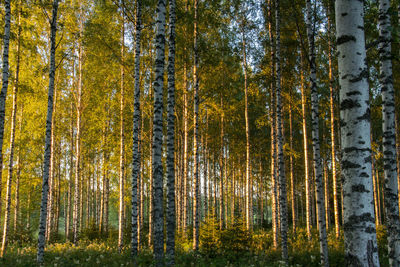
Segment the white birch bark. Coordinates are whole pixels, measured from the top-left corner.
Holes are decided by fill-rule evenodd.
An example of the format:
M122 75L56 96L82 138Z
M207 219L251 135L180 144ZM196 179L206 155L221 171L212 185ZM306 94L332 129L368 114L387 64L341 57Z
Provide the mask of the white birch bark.
M312 121L312 135L313 157L313 163L315 179L315 184L317 211L317 216L318 224L321 261L321 266L329 267L328 249L326 228L325 205L325 201L324 182L321 159L320 150L319 127L319 108L318 93L316 73L316 66L315 43L314 39L315 33L315 18L313 18L313 14L315 14L315 8L311 2L311 0L306 0L306 7L307 11L306 20L307 36L309 48L309 58L308 58L310 69L311 99Z
M163 85L164 77L165 43L166 0L158 0L156 11L157 15L156 24L155 47L156 47L155 71L154 90L154 108L153 131L153 145L152 149L153 159L153 164L152 168L153 176L153 205L154 239L153 244L154 250L154 257L156 262L156 266L163 266L164 248L164 226L163 203L163 173L162 156L163 126Z
M282 255L282 260L288 265L288 258L287 235L288 228L287 217L287 203L286 186L285 165L283 151L283 145L282 122L281 115L282 111L281 88L281 67L280 60L281 62L280 51L280 0L275 0L276 24L276 51L275 55L276 61L276 115L277 137L277 148L278 170L279 176L278 180L279 186L279 200L280 222L281 243Z
M140 106L140 56L141 34L141 0L136 0L136 14L135 37L135 56L134 60L135 68L134 95L133 139L132 183L132 229L131 246L132 244L131 253L134 260L138 253L139 240L138 217L138 192L139 188L138 187L140 179L140 165L141 157L139 149L140 125L140 117L141 113Z
M4 134L5 113L5 109L7 93L8 86L9 80L9 53L10 31L11 9L10 4L11 0L5 0L4 3L5 9L4 20L5 22L3 38L3 45L2 68L2 86L0 94L0 212L2 207L2 199L1 195L2 181L3 157L3 149L2 151Z
M384 193L385 197L385 204L388 232L388 253L390 266L396 267L400 267L400 226L399 217L398 194L398 188L396 158L396 143L395 120L395 104L393 82L391 44L391 25L389 9L390 7L390 0L379 0L379 16L378 20L379 34L379 43L378 47L380 63L380 74L379 78L381 86L382 104L382 110L383 152L385 189Z
M364 32L364 10L362 1L335 0L336 26L336 39L338 51L339 80L340 84L340 107L342 159L341 163L343 182L343 206L345 249L346 266L379 266L374 214L371 163L370 120L368 73L366 63L366 56Z
M49 80L48 102L46 123L45 146L44 156L43 171L43 178L41 200L39 227L38 241L37 262L42 265L44 258L45 235L46 229L47 205L48 189L49 191L48 182L50 168L51 140L52 119L53 111L53 101L55 78L55 73L56 69L55 62L56 42L57 22L57 15L59 0L54 0L52 8L52 17L49 22L51 31L50 38L50 57Z
M175 266L175 234L176 220L175 197L175 122L175 42L176 4L176 0L169 0L169 22L168 65L167 69L168 77L168 95L167 118L167 204L166 223L167 221L166 229L167 233L166 238L166 246L167 266Z
M122 16L121 25L121 53L120 88L120 139L119 172L119 194L118 231L118 250L121 254L124 242L123 238L124 234L124 207L125 209L124 200L124 173L125 169L124 162L125 146L124 123L125 125L124 116L124 88L124 75L125 77L124 68L125 32L125 26L124 11L122 6L122 11L121 18ZM124 5L124 0L122 0L122 5Z
M200 182L199 175L199 124L198 120L199 106L199 90L198 69L199 59L197 34L198 36L198 0L194 0L194 65L193 69L194 89L194 134L193 139L194 146L193 151L194 149L193 184L194 191L193 200L193 248L196 252L199 247L199 239L200 197L200 193L199 186Z

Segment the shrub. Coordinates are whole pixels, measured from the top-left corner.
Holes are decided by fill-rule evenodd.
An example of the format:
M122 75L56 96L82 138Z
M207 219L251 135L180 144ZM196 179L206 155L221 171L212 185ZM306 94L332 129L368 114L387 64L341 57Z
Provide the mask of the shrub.
M216 255L217 254L220 247L220 234L219 225L217 220L215 216L213 215L214 213L212 211L211 215L208 216L205 221L202 225L200 231L200 249L201 253L205 254L212 257Z

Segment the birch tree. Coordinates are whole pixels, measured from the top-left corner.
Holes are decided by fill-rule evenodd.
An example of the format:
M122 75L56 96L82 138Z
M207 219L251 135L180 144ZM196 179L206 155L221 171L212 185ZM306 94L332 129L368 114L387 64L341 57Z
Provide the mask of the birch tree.
M283 151L283 145L282 122L282 110L281 87L281 72L280 41L280 0L276 0L275 3L276 35L276 51L275 55L276 61L276 116L277 140L277 155L278 165L279 197L280 225L282 256L283 261L288 265L287 229L288 231L287 220L287 201L286 188L285 165Z
M141 156L139 152L139 138L141 129L140 128L140 117L141 113L140 106L140 56L141 34L141 0L137 0L136 3L135 47L135 67L134 102L133 134L133 142L132 183L132 241L131 239L132 247L132 257L136 258L138 251L138 182L140 179L140 166Z
M400 226L399 222L398 189L396 157L396 143L395 120L395 104L393 82L391 46L391 25L389 9L390 7L390 0L379 0L379 19L378 23L379 29L379 45L378 45L380 64L380 79L382 98L382 112L383 150L385 190L385 204L388 232L388 253L390 266L400 266Z
M156 50L155 69L154 92L154 108L153 131L153 148L152 146L153 162L152 170L153 174L153 204L154 240L153 244L154 250L154 257L156 262L156 266L163 266L164 246L164 227L163 204L163 167L162 163L163 117L163 91L164 71L165 49L165 36L166 4L165 0L158 0L157 4L156 13L157 13L155 43Z
M4 134L5 113L5 109L9 78L9 53L10 31L11 9L10 4L11 0L5 0L4 3L5 8L4 21L5 21L3 43L2 68L2 86L0 94L0 212L2 207L1 201L2 202L1 192L2 184L3 155L3 149L2 151Z
M167 227L166 243L167 265L170 266L174 266L175 262L175 230L176 224L175 220L176 216L175 207L175 43L176 5L176 0L169 0L169 22L168 65L167 74L168 72L168 92L167 123L167 216L166 220L167 222L166 229ZM195 11L197 15L197 7Z
M313 14L315 14L315 7L312 6L311 0L306 0L306 6L307 12L306 19L307 37L309 49L309 58L308 58L310 69L311 99L312 119L312 135L313 157L313 161L316 189L316 197L319 235L321 259L321 266L329 266L326 226L325 207L324 182L321 159L320 151L319 128L319 107L316 71L315 46L315 29L316 25L315 18L313 18Z
M125 164L124 160L125 148L125 139L124 128L125 124L124 117L124 89L125 91L124 84L125 75L124 70L125 38L125 30L124 7L122 7L122 11L121 18L122 16L121 25L121 52L120 87L120 144L119 167L119 206L118 219L119 217L118 226L118 251L121 253L123 245L123 236L124 224L123 226L124 218L124 178ZM124 0L122 0L122 5L124 5Z
M379 266L374 214L371 163L370 118L368 74L366 63L366 56L364 30L364 9L363 2L357 1L337 0L335 4L336 24L336 40L338 52L338 64L340 88L341 151L342 156L341 163L343 182L343 206L345 250L346 266Z
M0 257L2 258L6 249L8 241L8 236L10 220L11 193L13 172L15 140L16 121L18 92L19 82L20 60L21 31L20 19L21 15L20 16L21 11L19 5L21 4L19 1L17 8L18 12L17 23L18 27L17 34L17 52L15 80L12 96L13 101L12 105L11 122L10 149L10 152L8 168L8 176L6 190L6 197L4 223L2 243L1 252ZM16 197L18 194L17 186L20 184L16 184ZM19 209L16 201L15 211ZM18 157L18 169L19 167L19 155ZM15 218L17 218L17 211L15 214ZM16 230L15 224L13 229Z
M50 59L48 97L48 102L46 122L45 145L44 155L43 172L43 178L41 200L39 227L38 241L37 262L42 265L44 259L45 236L46 228L47 204L48 191L49 189L48 183L50 167L51 141L52 118L53 112L53 100L55 81L55 75L56 67L55 63L56 43L57 22L58 0L54 0L52 7L52 16L49 22L50 26Z
M200 182L199 175L199 123L198 119L199 115L199 91L198 68L199 61L198 46L198 0L194 0L194 63L193 72L194 94L194 164L193 175L194 173L193 182L194 193L193 200L193 248L196 252L199 247L199 240L200 200L200 193L199 186ZM222 214L219 215L222 216Z

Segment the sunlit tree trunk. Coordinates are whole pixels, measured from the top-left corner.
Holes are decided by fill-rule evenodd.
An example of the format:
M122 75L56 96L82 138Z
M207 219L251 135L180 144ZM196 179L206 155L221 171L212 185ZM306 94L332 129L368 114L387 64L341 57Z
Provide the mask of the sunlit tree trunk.
M336 0L336 36L338 53L340 92L340 109L342 160L341 164L343 181L344 223L345 253L346 266L379 266L379 262L375 226L373 202L373 193L371 163L370 120L368 73L366 65L366 56L364 32L364 9L363 2L358 1Z
M290 173L291 201L293 230L293 235L296 236L296 230L297 224L296 226L297 220L296 216L295 199L295 189L294 172L293 167L294 169L293 148L293 131L292 110L292 91L290 91L289 110L289 130L290 154Z
M65 227L66 231L65 232L66 240L70 240L70 230L71 214L73 209L72 200L73 175L73 165L74 142L73 121L73 105L71 101L71 108L70 127L69 131L70 135L70 141L69 162L69 175L68 188L67 213L65 217Z
M339 238L340 232L339 210L338 191L338 185L336 161L336 157L335 124L335 109L334 88L333 65L332 59L333 55L333 46L331 38L328 38L328 47L329 77L330 101L330 117L331 151L331 162L333 190L333 203L335 227L335 232L336 238ZM333 29L331 19L331 5L329 0L328 3L328 32L332 32Z
M5 106L6 102L8 85L9 81L9 53L10 31L11 9L10 4L11 0L5 0L4 3L5 9L4 20L5 22L3 38L3 45L2 68L2 86L0 94L0 212L2 207L1 201L2 202L1 192L2 184L3 154L2 150L3 144L4 133L5 113Z
M250 144L249 127L248 104L248 99L247 76L247 66L246 43L244 31L244 25L242 25L242 46L243 62L244 80L245 102L245 120L246 142L246 227L248 230L252 230L253 224L253 218L251 201L252 195L252 189L251 185L252 183L250 175Z
M123 11L123 6L122 11L121 18L122 16L121 27L121 67L120 74L121 78L120 83L120 139L119 172L119 195L118 232L118 251L121 253L123 245L124 217L124 168L125 170L124 162L125 146L124 123L125 125L124 118L124 78L125 74L124 72L125 36L125 23ZM124 5L124 1L122 1L122 5Z
M198 69L199 59L197 38L198 32L198 0L194 0L194 65L193 69L194 97L194 149L193 147L194 155L193 180L194 195L193 193L193 248L196 252L199 247L199 241L200 201L200 193L199 186L200 182L199 173L199 124L198 120L199 112L199 90Z
M54 93L55 75L56 67L55 62L56 42L57 22L58 0L54 0L52 7L52 16L49 22L51 31L50 36L50 58L49 81L48 102L46 124L46 130L44 158L44 162L42 190L41 203L40 214L39 229L38 240L37 263L42 264L44 260L45 234L46 230L47 204L47 200L49 187L48 183L50 168L51 140L52 121L53 109L53 99Z
M79 40L78 51L78 86L77 90L76 117L76 145L75 151L76 155L75 164L75 173L74 196L73 221L73 243L76 245L78 241L80 225L82 218L82 202L81 204L82 187L80 186L81 176L80 171L81 143L81 118L82 106L81 102L82 96L82 57L83 51L82 44L82 40ZM83 38L83 22L81 17L79 23L79 38ZM80 11L82 17L83 10L80 5Z
M278 213L277 215L278 210L277 206L278 201L277 196L277 182L276 143L276 123L275 119L276 115L276 108L275 75L275 42L273 30L273 14L272 10L273 0L268 1L269 6L268 11L268 25L269 39L271 46L270 50L271 66L271 74L272 80L271 84L270 101L270 111L271 137L271 167L272 199L272 220L273 240L273 244L274 248L278 248Z
M2 258L6 249L8 241L8 237L10 220L11 196L14 161L15 135L16 123L17 105L19 81L20 59L20 41L21 37L20 14L20 10L18 10L18 21L17 52L15 82L12 95L13 102L12 104L11 121L10 148L10 152L8 168L8 174L6 190L5 209L4 224L2 242L1 252L0 257ZM18 158L18 165L19 163L19 156Z
M306 110L306 96L303 70L304 64L302 64L302 67L300 71L301 89L302 114L302 124L303 140L304 160L305 182L306 217L306 224L307 236L310 241L311 239L311 224L312 226L311 217L311 210L310 187L310 183L311 181L309 176L308 159L308 152L307 133ZM303 63L303 55L301 56L302 60Z

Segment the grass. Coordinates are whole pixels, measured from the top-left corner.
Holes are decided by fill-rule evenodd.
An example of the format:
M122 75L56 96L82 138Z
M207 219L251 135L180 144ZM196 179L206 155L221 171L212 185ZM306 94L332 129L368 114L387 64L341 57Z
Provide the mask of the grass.
M240 224L231 227L223 231L209 230L215 226L211 222L210 226L206 224L202 230L204 234L200 238L200 250L197 254L191 250L191 240L183 238L181 234L177 234L176 266L197 266L201 267L238 266L252 267L265 266L284 266L280 259L280 251L272 248L272 231L258 230L250 234L241 228ZM54 243L46 246L44 266L60 267L65 266L113 266L117 267L128 266L153 266L152 250L146 248L142 249L135 264L131 261L129 245L125 247L122 253L118 253L117 249L116 240L92 240L84 239L76 246L70 243ZM313 237L311 241L307 240L305 229L298 229L296 235L289 233L289 257L290 265L295 267L306 266L314 267L319 266L319 248L317 232L313 231ZM10 266L14 267L23 266L39 266L36 262L36 248L35 243L26 244L11 243L4 258L0 260L0 266ZM337 239L331 231L328 238L330 266L345 266L344 259L344 247L343 238ZM381 266L388 266L385 240L386 236L385 229L379 228L377 232L379 247Z

